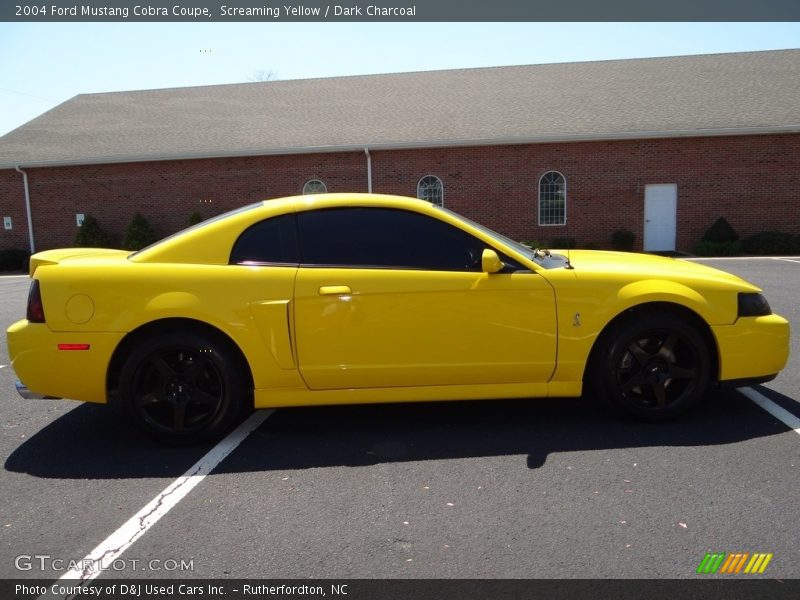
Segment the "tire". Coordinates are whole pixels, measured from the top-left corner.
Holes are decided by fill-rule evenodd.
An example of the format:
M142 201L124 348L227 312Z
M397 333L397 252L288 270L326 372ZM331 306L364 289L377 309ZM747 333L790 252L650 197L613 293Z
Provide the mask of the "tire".
M702 399L709 385L710 367L709 349L702 335L687 319L671 314L653 314L635 315L618 322L602 335L592 359L590 383L601 398L616 411L642 420L655 421L670 419L688 410Z
M190 445L219 438L241 421L252 404L250 385L239 355L224 338L200 332L156 334L138 345L127 358L120 372L119 393L122 407L142 431L162 442L173 445Z

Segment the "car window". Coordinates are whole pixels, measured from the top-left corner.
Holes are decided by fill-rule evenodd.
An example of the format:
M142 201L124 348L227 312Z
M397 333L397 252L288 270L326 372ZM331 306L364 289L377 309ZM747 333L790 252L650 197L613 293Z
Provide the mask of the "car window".
M234 245L230 259L230 264L299 264L299 256L297 238L297 231L294 214L270 218L259 222L251 226L241 234Z
M355 207L302 212L298 217L303 263L309 265L342 266L461 271L481 271L481 252L487 245L469 234L442 221L414 212L395 209Z

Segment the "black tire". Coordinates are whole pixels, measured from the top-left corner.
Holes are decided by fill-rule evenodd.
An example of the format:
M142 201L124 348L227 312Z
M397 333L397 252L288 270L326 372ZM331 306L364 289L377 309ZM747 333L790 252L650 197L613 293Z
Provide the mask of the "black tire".
M250 386L240 356L223 337L199 332L169 333L152 336L136 346L127 358L120 372L119 393L122 407L140 429L162 442L174 445L190 445L219 438L241 421L253 404Z
M603 400L615 410L642 420L657 421L669 419L687 411L703 397L709 385L710 363L709 350L703 337L689 320L673 314L651 314L632 315L615 324L601 336L592 358L589 384Z

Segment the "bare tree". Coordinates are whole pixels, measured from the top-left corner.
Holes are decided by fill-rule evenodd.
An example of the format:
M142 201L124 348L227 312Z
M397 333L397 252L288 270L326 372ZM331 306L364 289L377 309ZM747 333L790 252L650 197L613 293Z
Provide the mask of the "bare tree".
M260 82L273 81L278 79L276 72L271 70L257 69L249 79L249 81L254 82Z

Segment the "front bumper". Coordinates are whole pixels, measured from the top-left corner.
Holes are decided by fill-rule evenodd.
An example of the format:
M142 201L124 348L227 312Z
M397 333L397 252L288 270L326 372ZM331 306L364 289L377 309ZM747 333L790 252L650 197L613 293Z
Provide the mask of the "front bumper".
M50 396L36 392L32 391L20 381L18 379L15 383L16 390L21 397L27 399L60 399L54 396Z
M767 316L751 317L741 317L733 325L719 326L712 326L712 330L718 345L720 364L719 380L723 383L739 380L767 381L773 378L785 367L789 354L790 328L788 321L779 315L772 314Z

